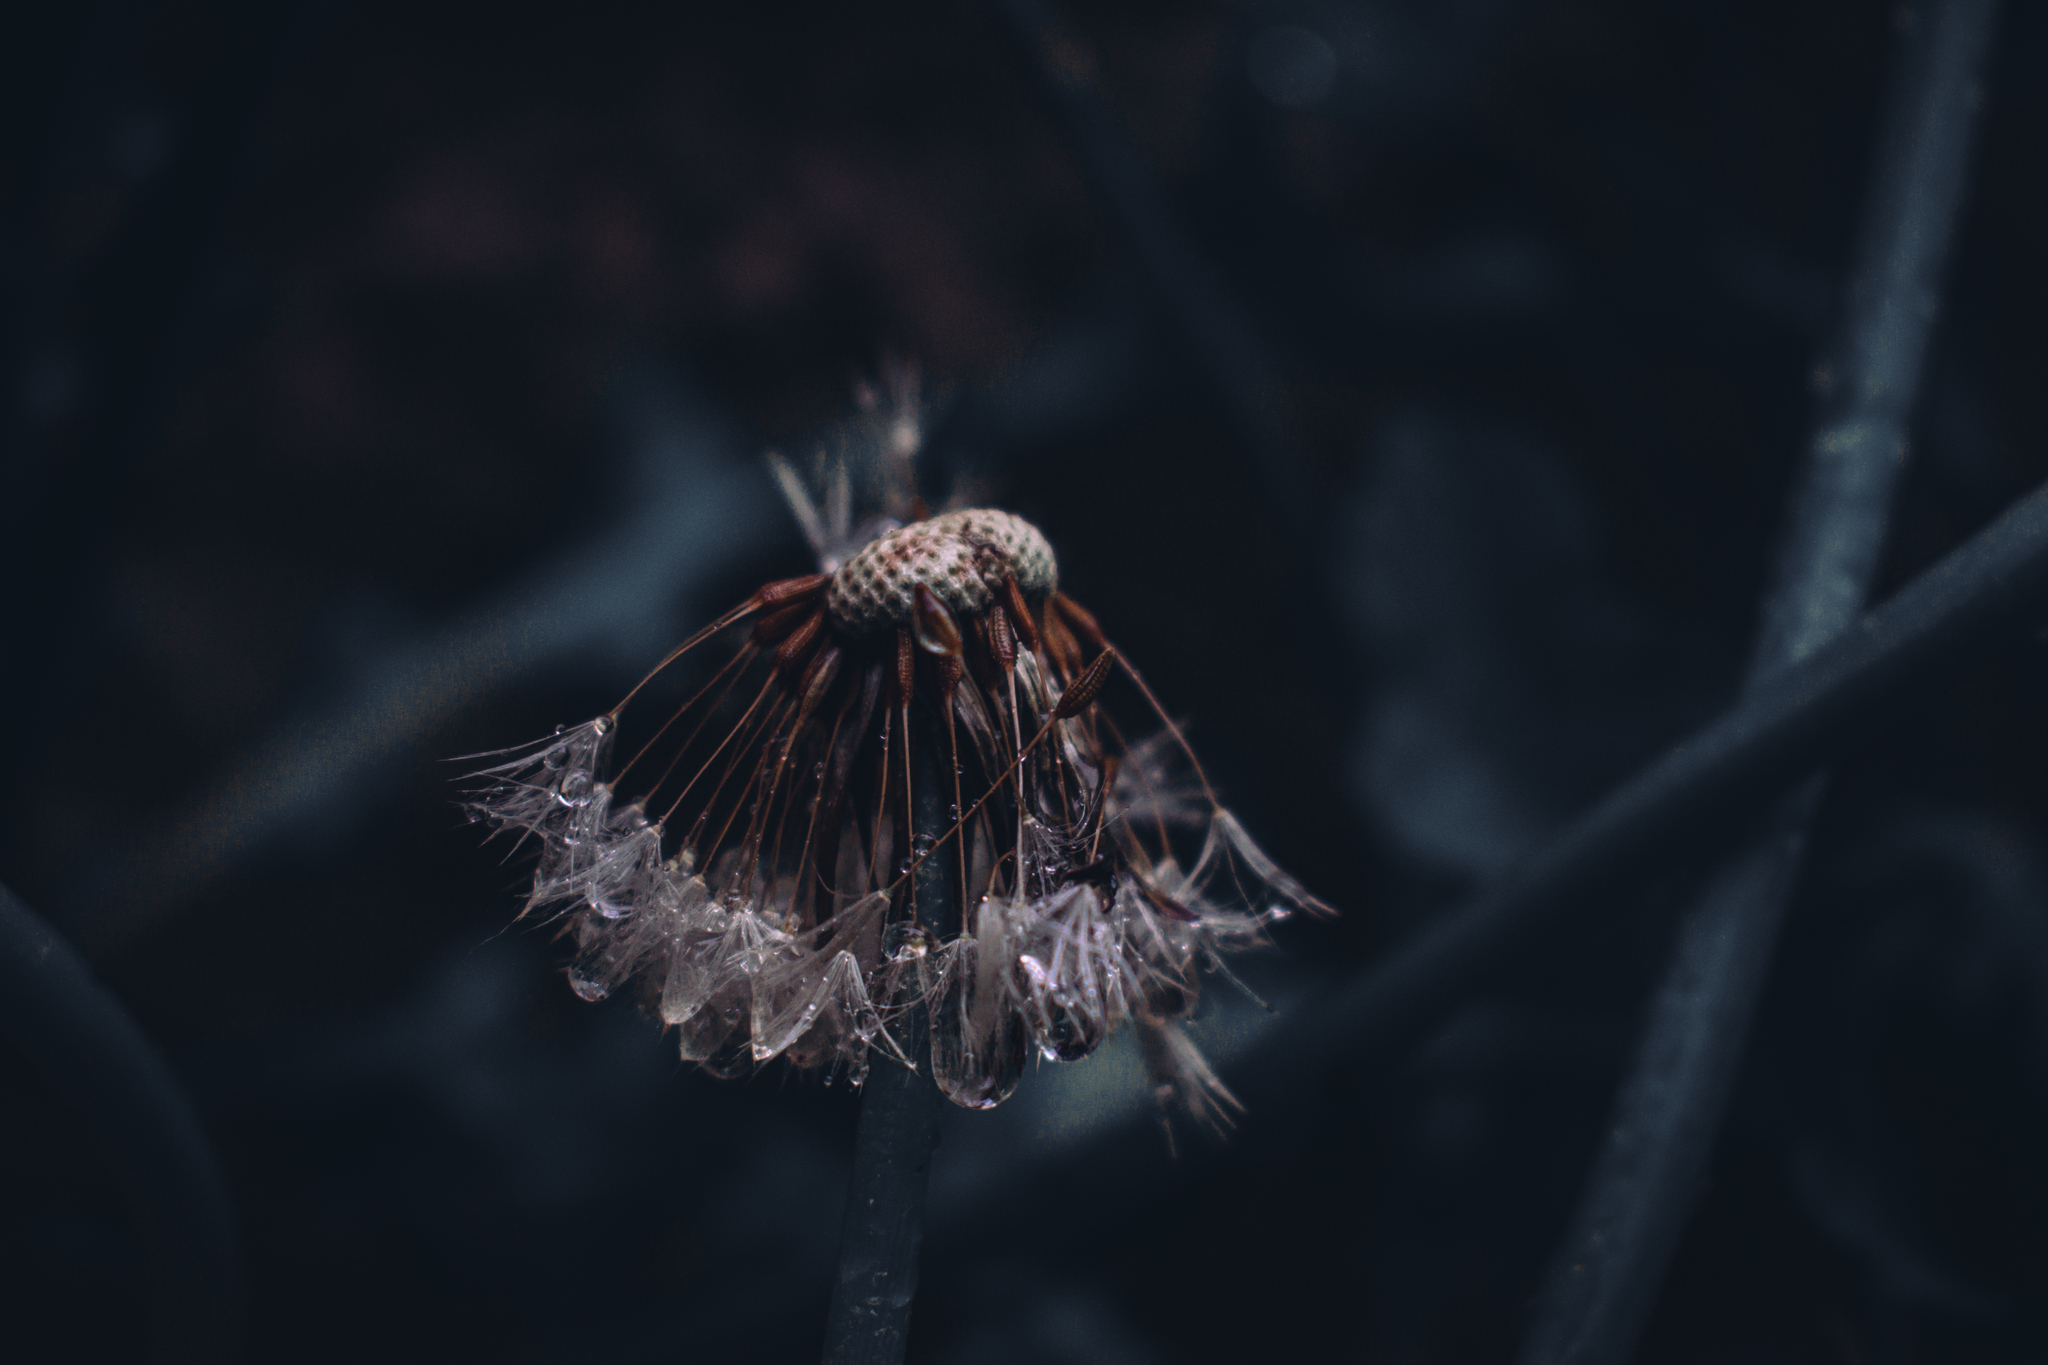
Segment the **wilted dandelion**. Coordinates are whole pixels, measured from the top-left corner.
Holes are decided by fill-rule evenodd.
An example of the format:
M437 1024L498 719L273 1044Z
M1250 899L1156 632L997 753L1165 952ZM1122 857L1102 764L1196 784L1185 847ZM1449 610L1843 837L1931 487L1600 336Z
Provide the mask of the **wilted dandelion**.
M1013 1092L1032 1053L1063 1062L1087 1055L1125 1021L1134 1025L1161 1101L1216 1121L1234 1102L1179 1028L1224 954L1262 943L1269 923L1319 903L1264 855L1216 799L1177 729L1128 744L1101 699L1118 676L1157 714L1151 692L1086 611L1059 590L1054 552L1036 527L1005 511L966 508L928 516L907 490L919 424L909 384L889 407L867 394L866 447L821 460L811 479L773 456L773 468L820 561L818 574L770 583L681 645L609 713L494 759L470 807L499 828L538 842L539 860L524 913L556 913L575 946L570 985L594 1001L637 979L650 1006L679 1033L682 1056L724 1076L779 1058L862 1082L875 1051L914 1066L891 1023L920 999L930 1012L932 1074L955 1104L990 1108ZM916 918L910 873L935 858L958 883L965 924L945 938ZM678 659L716 649L718 664L687 699L643 720L630 709ZM937 832L912 821L915 774L951 774ZM877 515L856 523L856 472ZM645 733L614 750L628 716Z

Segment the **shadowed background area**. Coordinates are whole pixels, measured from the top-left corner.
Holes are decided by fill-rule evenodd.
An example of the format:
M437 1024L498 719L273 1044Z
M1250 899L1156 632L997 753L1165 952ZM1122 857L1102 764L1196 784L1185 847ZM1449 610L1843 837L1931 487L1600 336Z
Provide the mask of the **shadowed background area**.
M1026 515L1057 547L1065 586L1144 670L1246 827L1342 917L1287 926L1244 976L1280 1013L1506 874L1603 793L1736 697L1793 467L1823 399L1892 59L1924 5L1531 1L1067 5L1048 29L1027 5L495 6L90 0L0 18L0 528L10 782L0 788L0 879L76 945L168 1059L219 1151L248 1253L248 1360L815 1360L850 1161L853 1101L779 1067L734 1084L695 1075L630 1001L578 1002L546 926L510 925L524 872L462 822L449 757L513 744L605 710L665 649L764 581L810 568L759 455L815 450L888 356L915 359L932 402L924 479ZM1675 865L1584 935L1560 938L1391 1071L1320 1055L1298 1095L1255 1108L1228 1143L1119 1140L1149 1105L1133 1045L1034 1073L999 1111L947 1115L910 1359L940 1365L1129 1365L1294 1358L1480 1363L1511 1358L1587 1170L1695 867ZM1679 1362L2038 1360L2048 1335L2048 653L2018 639L1837 765L1704 1192L1648 1325L1640 1359ZM1880 580L1880 599L2048 474L2048 18L2013 5L2001 29ZM147 1339L152 1250L106 1148L23 1053L0 1047L0 1354L19 1361L135 1358ZM1268 1015L1218 981L1195 1031L1228 1074Z

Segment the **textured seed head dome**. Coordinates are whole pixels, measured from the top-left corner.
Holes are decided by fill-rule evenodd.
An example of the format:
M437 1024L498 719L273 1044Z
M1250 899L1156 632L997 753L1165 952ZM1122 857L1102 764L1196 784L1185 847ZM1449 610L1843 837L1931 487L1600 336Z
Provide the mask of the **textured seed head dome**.
M948 513L885 533L862 548L834 573L826 595L829 613L841 627L859 636L913 621L914 589L923 583L954 613L972 615L985 610L1008 574L1028 598L1039 599L1057 588L1057 566L1049 543L1033 525L1010 513L989 509L970 509Z

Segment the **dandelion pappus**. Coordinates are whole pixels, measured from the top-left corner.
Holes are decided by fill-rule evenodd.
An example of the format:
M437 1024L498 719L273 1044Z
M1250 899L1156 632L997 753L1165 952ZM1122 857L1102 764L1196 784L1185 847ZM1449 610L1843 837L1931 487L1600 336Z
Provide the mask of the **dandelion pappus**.
M820 560L820 573L771 582L680 645L606 715L500 757L469 804L500 829L537 838L541 853L525 912L554 910L578 950L569 977L578 994L595 1000L636 978L687 1058L726 1075L778 1058L863 1080L874 1050L915 1066L890 1025L917 1000L930 1011L933 1076L955 1104L989 1108L1013 1092L1033 1048L1054 1061L1084 1057L1126 1020L1136 1026L1159 1095L1214 1120L1234 1102L1178 1029L1221 954L1263 943L1266 925L1296 909L1324 908L1264 855L1219 803L1172 722L1163 737L1130 745L1103 708L1103 693L1119 675L1157 712L1152 693L1086 610L1059 589L1056 556L1036 526L1005 510L961 507L901 523L886 515L855 526L852 475L843 459L810 484L780 460L773 467ZM723 638L732 652L612 771L610 750L629 709L670 666ZM915 918L907 892L913 872L936 857L957 882L965 923L943 942ZM943 830L918 832L911 814L919 755L935 752L952 781ZM881 445L886 511L923 512L907 491L906 417L897 412ZM614 805L629 779L636 797Z

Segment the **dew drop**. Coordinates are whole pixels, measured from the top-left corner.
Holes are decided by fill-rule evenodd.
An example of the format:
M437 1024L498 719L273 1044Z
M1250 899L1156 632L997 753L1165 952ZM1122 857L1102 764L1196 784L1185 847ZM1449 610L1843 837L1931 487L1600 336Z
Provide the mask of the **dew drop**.
M572 969L568 979L572 990L579 998L589 1002L602 1001L609 993L609 988L602 982L582 975Z
M912 851L915 856L921 857L930 853L936 842L935 838L927 833L920 833L912 839Z

